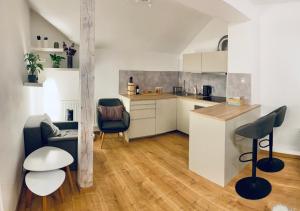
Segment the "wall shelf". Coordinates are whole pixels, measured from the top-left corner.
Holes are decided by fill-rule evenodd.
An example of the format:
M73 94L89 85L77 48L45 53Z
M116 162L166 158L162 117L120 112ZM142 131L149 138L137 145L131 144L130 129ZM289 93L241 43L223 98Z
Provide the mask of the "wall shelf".
M37 87L43 87L43 83L39 82L35 83L28 82L24 82L23 84L24 86Z
M55 52L60 53L64 52L63 48L38 48L32 47L31 49L32 51L41 52Z
M45 70L54 71L68 71L72 72L75 71L79 71L79 68L44 68Z

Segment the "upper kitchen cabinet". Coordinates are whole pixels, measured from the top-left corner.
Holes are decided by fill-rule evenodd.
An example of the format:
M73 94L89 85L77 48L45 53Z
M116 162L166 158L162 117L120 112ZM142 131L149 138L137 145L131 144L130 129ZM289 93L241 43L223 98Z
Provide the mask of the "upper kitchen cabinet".
M183 69L185 72L200 73L201 73L202 61L202 53L192 53L190 54L184 54L183 57Z
M204 52L198 53L184 54L183 57L183 69L185 72L200 73L226 73L227 71L227 66L228 62L227 55L228 55L227 51L216 51L214 52Z
M228 54L227 51L216 51L214 52L208 52L202 53L202 72L205 73L213 73L211 72L218 73L226 73L227 71L228 58Z

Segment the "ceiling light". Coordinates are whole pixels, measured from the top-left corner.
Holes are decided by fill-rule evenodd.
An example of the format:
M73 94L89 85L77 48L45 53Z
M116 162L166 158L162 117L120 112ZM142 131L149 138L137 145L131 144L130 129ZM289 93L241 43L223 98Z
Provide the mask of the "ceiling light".
M147 4L150 9L152 6L152 0L135 0L136 3L140 3Z

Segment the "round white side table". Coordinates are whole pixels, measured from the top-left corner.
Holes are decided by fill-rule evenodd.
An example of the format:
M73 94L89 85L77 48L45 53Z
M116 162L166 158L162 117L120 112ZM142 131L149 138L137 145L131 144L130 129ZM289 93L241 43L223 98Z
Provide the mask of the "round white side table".
M66 151L56 147L46 146L45 146L34 151L26 157L23 166L25 170L39 172L55 170L63 168L65 168L68 178L72 192L74 189L73 181L69 167L69 165L73 163L74 159L71 154Z
M41 196L42 198L43 211L47 210L47 196L53 193L57 190L59 190L60 195L63 201L63 192L61 187L65 179L65 172L62 170L51 170L53 171L35 172L30 172L26 174L25 178L25 182L29 192L27 193L27 197L29 201L30 205L31 203L32 193L33 193L38 196Z

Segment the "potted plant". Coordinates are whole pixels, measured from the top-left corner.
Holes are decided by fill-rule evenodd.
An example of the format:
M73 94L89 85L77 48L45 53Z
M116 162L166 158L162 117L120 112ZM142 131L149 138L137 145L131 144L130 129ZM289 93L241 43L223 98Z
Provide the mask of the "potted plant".
M60 66L60 64L61 60L66 59L64 57L54 54L50 54L50 55L52 62L52 67L55 68L59 68Z
M73 42L69 48L65 42L63 42L63 48L66 53L67 57L67 67L69 68L73 68L73 56L74 56L76 52L75 45Z
M39 55L35 55L34 53L26 53L24 57L25 57L24 60L26 63L26 68L28 71L28 81L32 83L36 83L38 80L38 74L39 74L42 69L43 71L43 65L40 63L41 61L39 57Z

